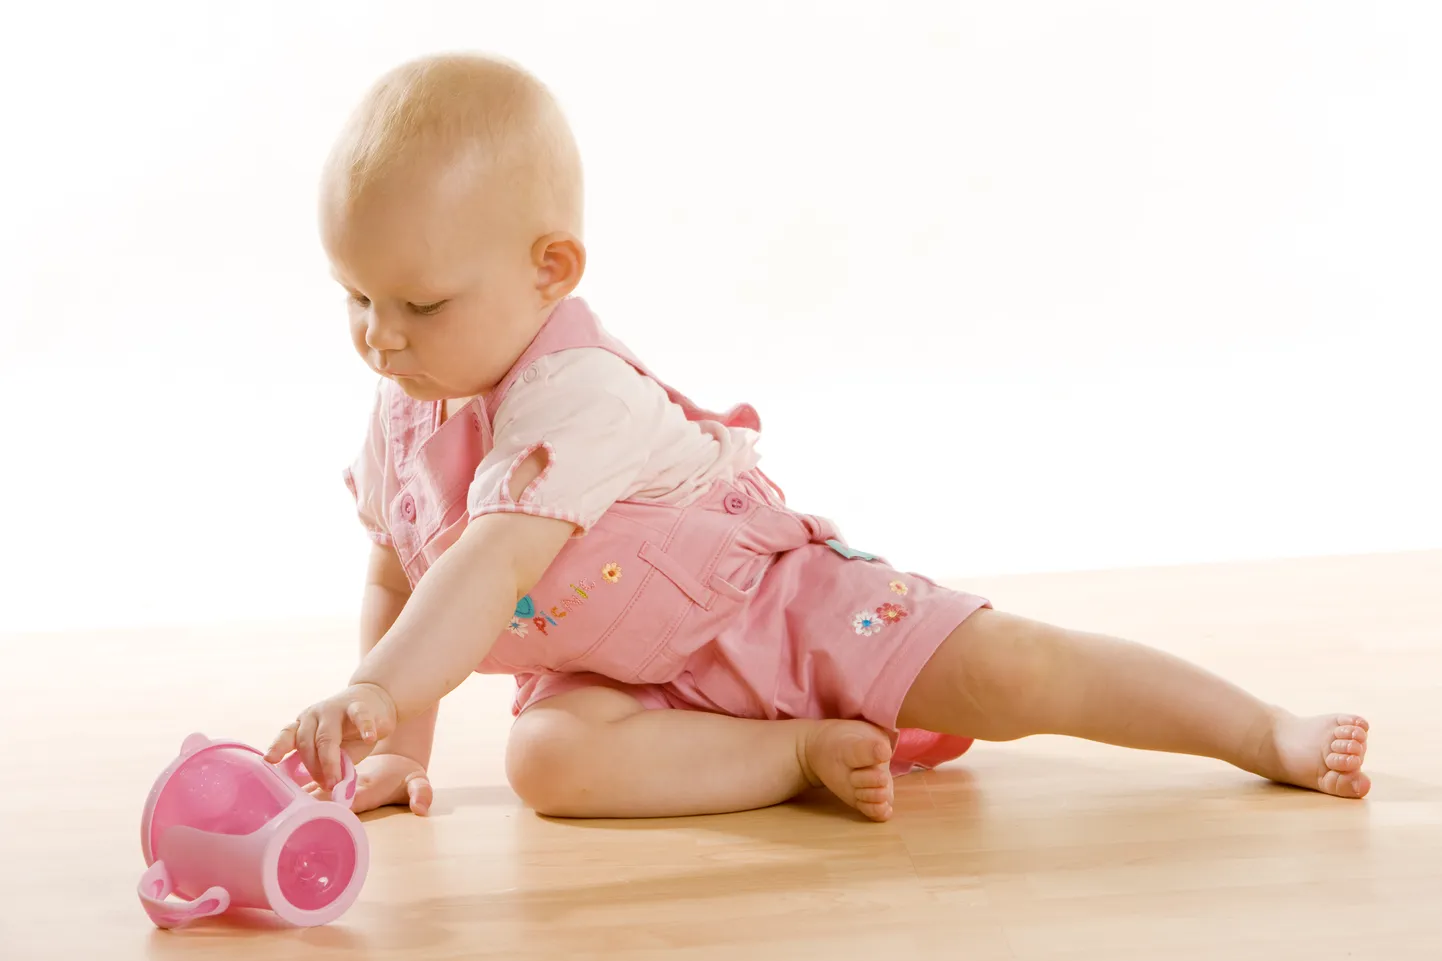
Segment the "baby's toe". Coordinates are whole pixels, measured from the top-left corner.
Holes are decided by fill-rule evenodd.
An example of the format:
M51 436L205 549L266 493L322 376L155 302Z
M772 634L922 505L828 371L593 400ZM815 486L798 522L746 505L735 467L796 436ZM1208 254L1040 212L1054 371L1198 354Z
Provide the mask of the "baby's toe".
M1368 732L1366 728L1356 725L1338 725L1334 732L1334 738L1338 740L1356 741L1359 744L1365 744Z
M1326 765L1330 771L1342 773L1354 772L1360 769L1364 761L1360 754L1352 753L1338 753L1334 751L1326 756Z
M888 821L892 814L892 806L890 802L877 803L869 802L858 802L855 809L864 816L875 821Z
M1348 729L1339 729L1330 747L1330 752L1339 753L1361 755L1365 754L1366 748L1365 741L1348 735L1344 732Z
M892 789L883 787L881 788L865 788L857 790L854 795L858 803L890 803L893 799Z
M853 788L876 788L885 786L891 779L888 771L879 765L875 765L867 767L855 769L850 772L850 783Z
M862 768L883 763L889 759L889 745L884 739L867 737L848 737L840 750L841 759L848 767Z
M1344 773L1332 770L1322 777L1320 787L1325 792L1339 797L1350 798L1362 798L1369 792L1371 785L1370 777L1360 772L1352 773Z

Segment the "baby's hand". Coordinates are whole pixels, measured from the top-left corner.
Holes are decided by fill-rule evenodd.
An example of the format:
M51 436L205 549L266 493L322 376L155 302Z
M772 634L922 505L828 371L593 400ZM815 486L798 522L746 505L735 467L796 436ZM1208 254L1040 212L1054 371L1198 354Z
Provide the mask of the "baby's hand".
M351 810L357 814L377 808L395 804L407 804L412 813L423 816L428 814L433 798L433 790L423 766L413 759L401 755L380 753L368 756L357 765L358 783ZM305 785L305 790L323 799L330 795L315 783Z
M387 692L374 684L356 684L308 708L280 732L266 753L266 759L272 763L280 761L293 750L298 752L307 771L311 772L322 789L331 789L341 779L341 752L345 751L354 762L359 762L373 751L377 741L390 735L397 724L394 703Z

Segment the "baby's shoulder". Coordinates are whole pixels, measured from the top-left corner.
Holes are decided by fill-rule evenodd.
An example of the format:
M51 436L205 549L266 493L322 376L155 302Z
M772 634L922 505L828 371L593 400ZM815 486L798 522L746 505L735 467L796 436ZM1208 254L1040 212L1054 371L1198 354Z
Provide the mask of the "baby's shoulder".
M533 365L537 375L529 378L523 375L517 386L530 393L541 394L555 402L563 404L572 399L591 398L609 398L633 407L642 402L648 407L658 399L665 400L665 389L621 356L603 347L585 346L564 349L539 357Z
M589 381L599 384L605 384L619 380L630 380L640 376L640 372L628 361L616 353L604 347L594 346L567 347L544 355L537 359L534 366L554 378L558 377L564 380Z

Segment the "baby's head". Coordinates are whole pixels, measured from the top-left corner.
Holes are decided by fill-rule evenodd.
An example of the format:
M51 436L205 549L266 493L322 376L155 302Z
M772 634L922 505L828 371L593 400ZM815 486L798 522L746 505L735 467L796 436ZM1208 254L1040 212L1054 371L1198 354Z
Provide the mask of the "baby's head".
M383 76L354 113L326 163L320 199L321 237L338 281L347 289L354 347L369 364L418 400L472 397L492 389L525 350L554 305L574 289L583 272L581 165L572 134L555 100L538 80L507 62L476 56L441 56L409 62Z

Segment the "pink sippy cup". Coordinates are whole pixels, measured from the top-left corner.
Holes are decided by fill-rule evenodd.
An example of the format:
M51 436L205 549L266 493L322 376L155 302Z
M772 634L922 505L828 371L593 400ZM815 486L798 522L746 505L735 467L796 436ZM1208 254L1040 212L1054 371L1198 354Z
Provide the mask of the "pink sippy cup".
M147 799L142 817L142 847L148 867L137 887L143 906L157 927L170 928L235 907L267 908L292 925L311 926L332 921L346 911L359 894L368 866L368 841L362 825L350 808L356 789L356 770L343 755L343 778L332 793L334 801L321 801L304 792L297 778L302 766L296 754L273 766L253 747L234 741L212 741L198 732L185 739L179 757L158 777ZM172 893L184 900L168 900Z

